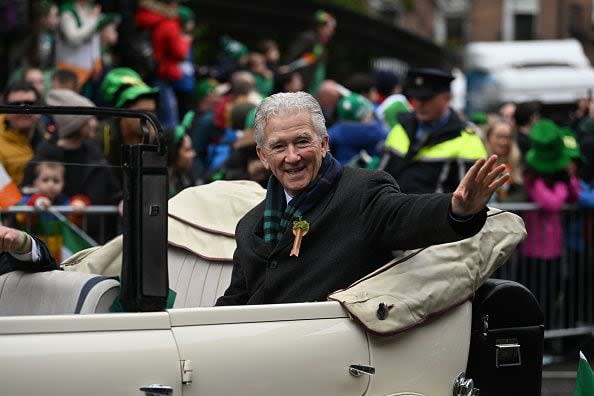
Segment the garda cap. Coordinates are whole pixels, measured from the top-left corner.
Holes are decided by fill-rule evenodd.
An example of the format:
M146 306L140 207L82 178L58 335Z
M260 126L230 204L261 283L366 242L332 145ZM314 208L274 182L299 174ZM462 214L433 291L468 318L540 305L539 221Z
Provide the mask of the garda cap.
M450 84L456 78L448 72L434 68L418 68L409 70L404 85L404 95L414 98L429 98L441 93L450 91Z

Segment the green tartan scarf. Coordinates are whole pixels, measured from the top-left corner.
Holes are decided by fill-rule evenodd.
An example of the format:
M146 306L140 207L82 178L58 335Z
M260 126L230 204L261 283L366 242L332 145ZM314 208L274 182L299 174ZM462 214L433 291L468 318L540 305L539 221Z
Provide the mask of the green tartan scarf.
M288 226L295 220L299 219L305 213L319 202L330 190L339 177L342 171L342 165L328 152L324 158L317 176L305 189L292 199L288 205L287 205L283 186L273 174L268 182L265 204L263 230L264 238L265 242L275 246L281 239Z

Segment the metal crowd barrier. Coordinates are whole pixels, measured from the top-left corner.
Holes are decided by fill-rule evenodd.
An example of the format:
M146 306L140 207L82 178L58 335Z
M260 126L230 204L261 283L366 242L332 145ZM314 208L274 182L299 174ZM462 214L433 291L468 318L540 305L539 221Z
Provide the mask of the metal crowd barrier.
M587 334L594 334L594 209L587 209L574 206L566 206L562 212L562 246L561 255L558 259L546 260L523 256L520 249L492 276L517 281L530 289L538 299L545 316L545 338L553 338ZM500 203L491 205L512 212L525 218L527 214L543 210L533 203ZM532 230L537 236L544 235L539 245L545 248L547 243L544 230Z

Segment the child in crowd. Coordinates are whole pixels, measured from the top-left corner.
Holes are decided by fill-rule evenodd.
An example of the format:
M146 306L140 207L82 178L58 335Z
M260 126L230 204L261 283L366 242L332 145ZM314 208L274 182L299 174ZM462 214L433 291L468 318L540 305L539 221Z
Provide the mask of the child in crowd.
M100 50L100 37L97 28L101 14L101 7L92 0L69 0L61 4L60 13L59 34L56 35L56 64L58 68L70 70L76 74L79 87L82 90L89 79L100 72L101 63Z
M33 190L31 194L24 195L20 203L26 205L33 206L39 210L44 212L54 205L73 205L75 212L69 219L80 224L80 214L86 206L90 204L90 200L85 196L79 194L68 199L63 193L64 185L64 165L57 162L44 162L37 163L34 169L34 179L32 184ZM45 242L50 250L51 255L55 258L57 262L61 262L62 237L58 219L50 213L40 213L39 215L29 216L22 214L17 216L17 220L30 232Z
M536 296L545 312L559 312L555 309L559 304L561 281L558 275L563 246L562 209L565 204L577 202L579 191L579 181L575 174L568 173L568 167L571 161L571 156L564 144L561 130L550 120L542 119L534 124L529 135L532 144L525 157L527 169L524 175L524 182L527 194L530 200L538 205L538 210L527 212L524 217L528 236L520 248L519 253L527 259L520 270L520 279ZM547 328L561 319L557 317L548 317L546 323Z

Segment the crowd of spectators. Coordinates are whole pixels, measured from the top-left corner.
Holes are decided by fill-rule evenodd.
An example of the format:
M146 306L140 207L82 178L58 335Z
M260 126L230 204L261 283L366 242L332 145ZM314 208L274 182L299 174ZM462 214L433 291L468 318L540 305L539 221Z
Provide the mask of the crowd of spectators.
M2 97L3 105L40 104L82 106L110 106L127 109L140 109L156 113L164 128L169 150L170 197L187 187L222 179L251 179L266 187L269 174L258 159L253 129L255 108L265 96L279 92L307 91L318 99L327 121L331 152L341 163L351 166L374 168L378 166L386 137L398 123L399 115L413 111L417 103L401 93L402 76L392 70L359 71L343 81L333 81L326 76L327 51L338 21L330 14L320 10L313 15L311 27L299 35L284 52L273 39L265 37L253 49L228 35L220 38L220 54L215 65L206 65L192 53L198 20L193 10L178 1L141 0L133 13L135 30L122 25L122 14L103 11L100 3L92 0L74 0L57 3L45 0L35 3L36 19L26 44L13 50L9 59L12 72ZM546 119L539 103L503 103L500 108L477 121L475 132L481 137L487 154L497 154L512 177L491 199L498 202L535 202L541 209L526 216L529 239L522 246L520 254L530 259L556 263L561 256L563 235L560 213L565 204L577 203L589 207L594 206L594 102L584 97L564 121ZM37 195L45 193L40 181L52 176L60 190L48 194L43 206L77 197L80 212L85 206L101 204L118 205L122 198L121 145L142 142L144 133L138 120L66 115L57 116L19 115L0 115L0 164L25 193L27 203L41 205ZM59 170L43 164L56 162L63 164ZM117 33L127 31L123 46Z

